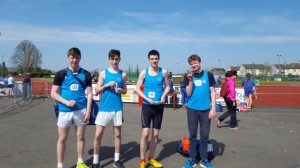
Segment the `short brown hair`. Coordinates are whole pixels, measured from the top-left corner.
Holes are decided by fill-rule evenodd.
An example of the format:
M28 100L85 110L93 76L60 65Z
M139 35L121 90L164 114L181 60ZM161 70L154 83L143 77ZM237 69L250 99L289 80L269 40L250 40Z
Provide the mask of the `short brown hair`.
M118 56L120 58L121 58L121 54L119 50L113 49L111 49L108 54L108 57L109 59L113 57Z
M70 48L67 54L68 58L70 55L74 56L78 57L77 56L81 58L81 52L78 48L74 47L72 48Z
M189 63L193 61L197 61L196 60L200 62L201 62L201 60L200 56L196 55L198 54L194 54L190 56L189 56L187 60L188 62Z

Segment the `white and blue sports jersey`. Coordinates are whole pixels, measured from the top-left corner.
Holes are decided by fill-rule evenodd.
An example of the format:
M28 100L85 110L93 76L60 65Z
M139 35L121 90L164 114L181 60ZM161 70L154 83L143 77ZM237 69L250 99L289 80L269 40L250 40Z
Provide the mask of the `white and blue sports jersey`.
M108 112L123 111L123 107L122 103L121 94L116 93L114 88L107 87L104 91L103 91L99 109L99 112ZM122 70L118 70L120 71L116 73L112 73L107 69L105 69L105 78L103 84L103 86L111 81L114 81L116 84L118 88L123 88L123 80L122 75L123 71Z
M60 93L61 97L62 97L67 100L73 100L77 102L77 106L73 107L69 107L59 102L58 103L60 112L68 112L80 110L86 108L87 104L87 100L85 92L85 88L83 88L79 82L75 79L71 73L71 71L66 71L66 75L64 80L63 80L61 84ZM80 68L78 74L73 74L75 75L80 79L81 79L84 84L86 83L85 74L84 69Z
M143 84L144 84L144 95L154 101L160 101L164 90L163 87L164 77L162 72L162 68L159 68L159 71L157 75L153 76L149 75L148 73L149 69L147 67L146 72L146 73ZM143 104L150 104L149 102L143 99Z
M207 71L204 71L204 72L203 76L199 77L193 77L193 85L192 83L193 90L192 94L189 100L188 101L188 108L190 108L196 110L205 110L210 109L211 105L210 100L210 84Z

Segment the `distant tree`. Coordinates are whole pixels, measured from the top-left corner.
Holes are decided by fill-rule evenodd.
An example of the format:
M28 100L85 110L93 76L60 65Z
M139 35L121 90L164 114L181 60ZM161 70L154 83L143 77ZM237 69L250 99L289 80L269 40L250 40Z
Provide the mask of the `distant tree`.
M138 65L137 64L135 75L135 77L138 77L140 72L139 69Z
M38 49L31 41L27 40L22 40L15 49L15 51L13 55L12 55L10 59L10 63L21 73L32 72L39 70L41 68L42 60L42 55L40 51Z

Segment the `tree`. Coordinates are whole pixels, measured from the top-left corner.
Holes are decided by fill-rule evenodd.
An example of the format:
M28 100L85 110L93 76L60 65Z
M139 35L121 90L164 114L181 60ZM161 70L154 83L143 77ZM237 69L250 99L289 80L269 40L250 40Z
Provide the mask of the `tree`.
M17 69L17 71L21 73L32 72L36 71L41 68L42 60L42 55L41 53L38 49L31 41L27 40L24 40L20 42L16 48L14 53L11 57L10 59L10 63Z

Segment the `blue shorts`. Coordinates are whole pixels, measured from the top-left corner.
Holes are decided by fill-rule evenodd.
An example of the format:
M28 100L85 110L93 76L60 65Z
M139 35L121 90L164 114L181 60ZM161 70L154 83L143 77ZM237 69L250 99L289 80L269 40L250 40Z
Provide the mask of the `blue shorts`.
M247 97L248 96L251 94L252 96L253 92L252 88L248 89L244 89L244 93Z

